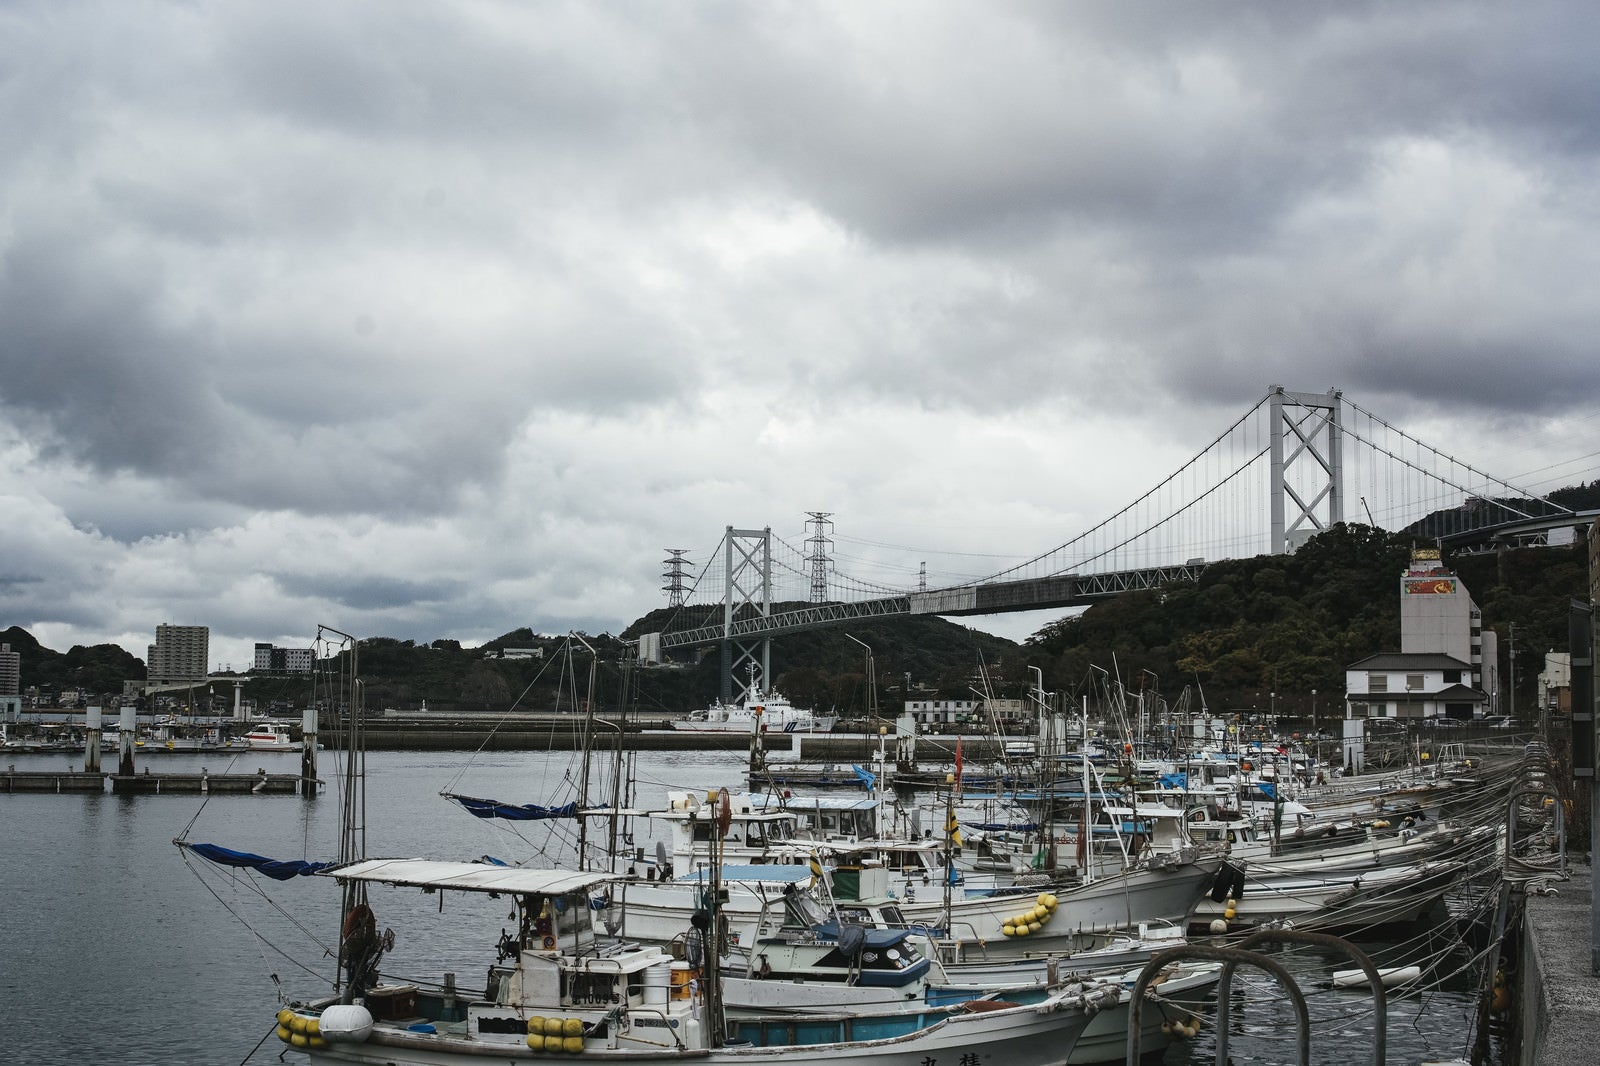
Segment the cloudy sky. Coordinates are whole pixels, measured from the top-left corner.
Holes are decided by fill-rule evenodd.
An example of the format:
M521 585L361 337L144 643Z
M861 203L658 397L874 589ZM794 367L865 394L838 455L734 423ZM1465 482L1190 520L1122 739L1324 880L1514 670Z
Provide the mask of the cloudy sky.
M766 527L799 544L807 510L832 512L837 549L853 562L983 575L1050 548L1110 514L1201 448L1276 383L1311 392L1335 387L1442 448L1548 488L1599 477L1594 377L1600 322L1600 76L1591 3L1412 2L1403 4L538 2L363 0L256 3L2 1L0 25L0 625L22 625L49 647L116 641L142 657L158 622L210 625L214 664L246 665L255 640L305 647L321 622L361 635L479 642L511 630L613 632L660 604L666 547L703 564L726 526ZM1020 637L1040 621L1016 618L993 628Z

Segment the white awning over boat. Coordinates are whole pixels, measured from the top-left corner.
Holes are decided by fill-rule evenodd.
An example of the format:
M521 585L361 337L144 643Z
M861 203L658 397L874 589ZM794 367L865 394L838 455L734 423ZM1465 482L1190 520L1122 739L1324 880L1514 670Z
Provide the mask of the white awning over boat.
M484 892L564 894L586 893L597 887L628 879L614 874L547 869L533 869L480 863L418 859L374 859L361 861L325 871L321 874L339 879L438 889Z

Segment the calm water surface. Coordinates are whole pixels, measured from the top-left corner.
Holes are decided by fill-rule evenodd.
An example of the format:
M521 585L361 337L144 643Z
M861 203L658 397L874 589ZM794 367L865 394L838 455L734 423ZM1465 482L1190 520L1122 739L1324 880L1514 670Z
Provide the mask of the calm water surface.
M0 1062L23 1064L117 1063L129 1066L214 1066L275 1061L281 1048L270 1035L279 994L304 1000L327 993L334 966L324 949L338 929L334 883L317 877L279 883L249 875L233 876L172 846L179 836L283 859L333 859L341 797L332 786L320 798L0 794L0 986L11 1009ZM445 790L514 802L561 803L573 798L574 760L570 753L381 753L370 754L367 790L368 855L570 861L573 851L538 828L517 834L473 817L438 795ZM455 969L463 987L479 986L510 909L502 901L396 891L375 892L379 922L398 931L391 970L432 975ZM1467 1037L1472 998L1459 988L1390 1006L1389 1062L1415 1062L1459 1056ZM740 787L743 760L725 753L641 752L637 772L639 804L659 804L666 787ZM1314 1063L1371 1062L1372 1017L1362 1012L1365 996L1342 992L1313 999L1314 1028ZM1295 1061L1286 1011L1245 988L1250 1004L1236 1008L1232 1058L1258 1064ZM143 760L152 771L295 772L298 754L249 752L239 757L164 755ZM1216 1045L1208 1026L1189 1048L1170 1051L1166 1063L1211 1063ZM18 770L81 767L81 756L8 756ZM322 776L337 779L336 753L323 753Z

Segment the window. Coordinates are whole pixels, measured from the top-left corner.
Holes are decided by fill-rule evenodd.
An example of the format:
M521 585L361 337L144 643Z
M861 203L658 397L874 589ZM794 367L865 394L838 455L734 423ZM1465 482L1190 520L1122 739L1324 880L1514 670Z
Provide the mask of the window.
M1387 675L1377 674L1369 674L1369 692L1376 693L1384 693L1388 691L1388 679Z
M1418 692L1425 690L1424 679L1424 675L1420 674L1408 674L1406 678L1406 685L1407 691Z
M1443 672L1443 679L1446 684L1457 684L1461 682L1461 671L1457 670L1448 670Z

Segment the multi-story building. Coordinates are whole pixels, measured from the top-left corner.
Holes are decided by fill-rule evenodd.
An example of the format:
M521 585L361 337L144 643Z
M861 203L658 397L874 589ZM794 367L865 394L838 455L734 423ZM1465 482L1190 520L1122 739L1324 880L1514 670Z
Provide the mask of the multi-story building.
M1439 653L1470 664L1471 676L1467 683L1490 692L1495 688L1485 676L1485 635L1489 641L1488 663L1495 663L1493 630L1484 635L1480 610L1459 578L1444 567L1438 549L1418 549L1413 551L1410 565L1401 578L1401 653Z
M201 680L206 677L209 658L209 629L205 626L187 626L165 624L156 626L156 643L148 646L147 667L147 683L156 684Z
M313 667L313 654L310 648L281 648L268 643L255 643L254 670L275 673L310 673Z
M1573 652L1551 649L1544 654L1544 668L1539 673L1539 710L1544 711L1556 711L1569 715L1573 709Z
M1346 667L1346 718L1474 718L1496 709L1492 694L1498 688L1497 648L1494 631L1483 630L1481 614L1461 580L1443 566L1438 549L1417 549L1400 581L1401 651L1376 654Z
M20 681L20 653L12 651L10 643L2 643L0 647L0 696L19 696L21 692Z

